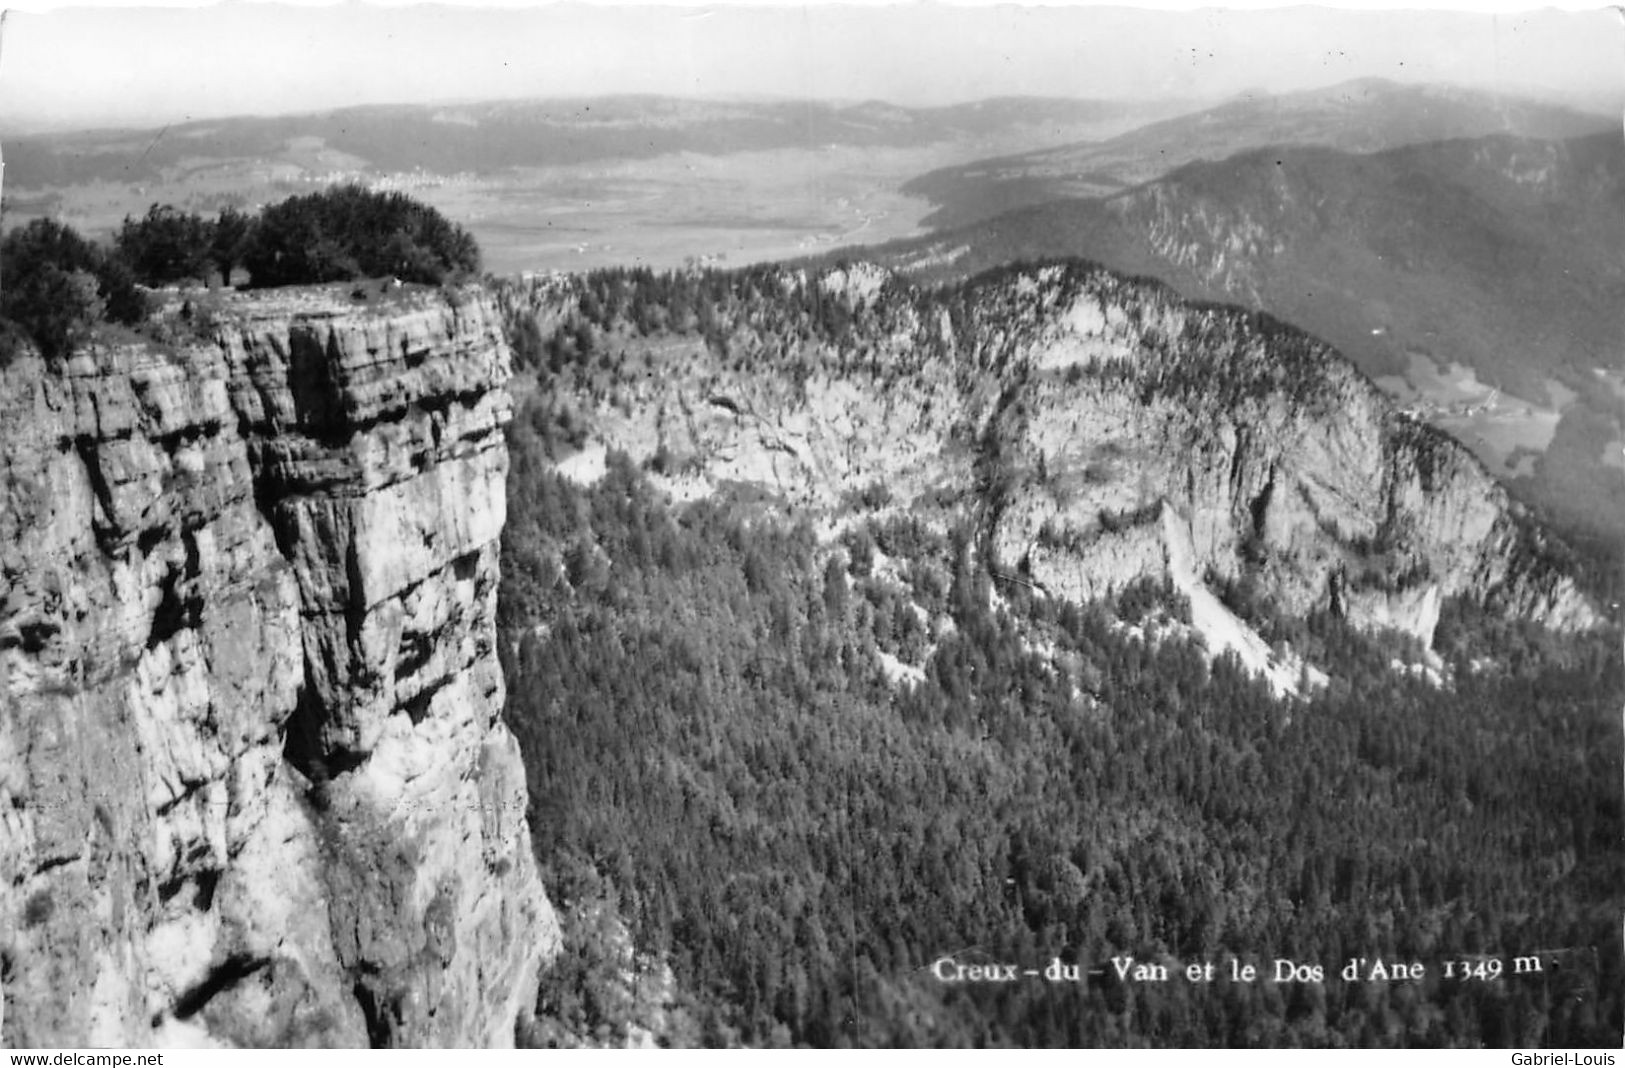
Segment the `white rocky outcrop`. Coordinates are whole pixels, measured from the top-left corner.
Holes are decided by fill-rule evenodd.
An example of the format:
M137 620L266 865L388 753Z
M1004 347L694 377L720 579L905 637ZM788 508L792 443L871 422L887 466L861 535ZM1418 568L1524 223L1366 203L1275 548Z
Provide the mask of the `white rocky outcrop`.
M998 271L947 295L874 283L861 296L874 328L848 336L840 349L743 333L730 343L748 356L720 358L698 339L659 338L642 373L617 381L615 403L599 402L591 413L595 449L623 449L642 462L664 447L692 485L752 484L836 522L882 497L889 509L918 511L941 528L975 515L996 569L1025 573L1051 594L1082 600L1109 595L1140 577L1170 578L1163 509L1178 517L1196 584L1250 574L1264 593L1289 614L1329 606L1362 626L1398 628L1429 644L1443 599L1462 595L1561 630L1591 626L1600 617L1561 565L1561 553L1465 447L1397 412L1375 385L1329 347L1281 323L1239 309L1187 303L1166 288L1077 263ZM1210 645L1229 646L1284 688L1297 683L1296 668L1267 659L1214 614ZM808 282L836 295L875 272L849 267ZM537 292L538 322L557 319Z

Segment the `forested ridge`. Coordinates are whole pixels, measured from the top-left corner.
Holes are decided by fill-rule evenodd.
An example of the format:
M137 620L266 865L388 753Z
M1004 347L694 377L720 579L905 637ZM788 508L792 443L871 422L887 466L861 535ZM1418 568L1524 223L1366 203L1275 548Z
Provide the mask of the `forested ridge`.
M1352 631L1330 615L1278 622L1332 681L1309 700L1278 700L1228 658L1213 662L1181 626L1182 606L1169 590L1141 583L1110 605L1062 604L988 572L968 522L945 532L879 513L822 544L809 521L743 491L676 506L622 455L587 489L554 472L560 399L543 387L514 421L500 624L511 722L529 768L537 852L566 922L566 954L545 979L532 1043L618 1042L645 1029L669 1044L952 1045L1616 1045L1621 1037L1620 673L1617 632L1560 639L1450 602L1436 644L1452 669L1443 688L1392 668L1399 641ZM1267 978L1274 957L1325 965L1324 984L1118 982L1108 959L1129 953L1142 962L1254 961ZM930 965L944 956L1041 968L1055 957L1105 971L1078 983L942 984ZM1441 961L1546 953L1542 972L1471 981L1442 979ZM1334 974L1349 956L1429 963L1424 981L1342 983ZM919 683L889 681L887 659L924 666Z
M1064 371L1065 386L1122 390L1145 406L1171 402L1194 411L1233 411L1243 424L1261 402L1329 414L1347 405L1349 372L1374 396L1382 396L1364 375L1323 341L1262 311L1184 300L1157 280L1117 275L1083 259L1012 264L964 280L924 286L869 264L841 262L819 268L766 264L733 271L706 269L665 272L625 267L495 286L509 320L517 369L535 377L553 417L546 432L559 445L581 445L591 429L592 409L617 408L631 419L641 400L645 414L671 400L679 390L648 383L676 376L707 400L738 392L770 394L783 412L805 403L820 385L839 380L873 397L914 396L917 409L949 428L949 447L974 454L999 445L987 437L990 416L1007 405L1020 413L1024 394L1045 376L1033 372L1030 353L1053 337L1062 308L1076 298L1112 307L1123 318L1111 328L1133 338L1139 354L1075 363ZM1541 512L1534 549L1602 604L1618 600L1625 587L1615 546ZM1392 442L1421 441L1427 454L1462 454L1465 465L1483 469L1455 440L1423 423L1394 418L1386 431ZM986 455L982 473L998 478L998 456ZM944 487L943 503L968 487ZM693 457L669 456L677 466ZM1083 474L1112 467L1104 461Z

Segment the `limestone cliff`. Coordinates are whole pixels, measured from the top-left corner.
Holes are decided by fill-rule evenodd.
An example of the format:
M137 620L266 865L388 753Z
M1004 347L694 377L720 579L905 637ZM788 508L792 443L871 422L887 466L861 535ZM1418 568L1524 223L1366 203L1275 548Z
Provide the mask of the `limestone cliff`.
M5 1045L301 1044L509 1045L558 933L530 853L523 768L500 716L504 687L493 649L499 530L503 526L508 357L491 305L480 294L404 296L371 308L321 290L225 299L214 321L180 344L100 344L58 367L27 356L0 373L0 1030Z
M1195 572L1227 580L1249 570L1289 613L1327 605L1367 625L1396 627L1430 643L1442 596L1462 595L1563 630L1596 623L1595 610L1564 571L1561 552L1460 443L1399 413L1366 377L1325 345L1281 323L1228 308L1187 304L1160 287L1122 281L1108 274L1050 268L1039 272L1015 299L1033 325L995 360L1021 384L984 417L994 428L1008 473L992 541L1000 559L1024 563L1037 581L1061 593L1099 592L1078 585L1121 582L1118 568L1078 569L1076 560L1109 541L1139 534L1159 544L1154 557L1166 563L1171 549L1161 513L1170 512L1190 544Z
M1282 323L1238 309L1185 302L1164 286L1071 263L1004 270L944 289L916 287L866 267L750 277L709 344L691 336L608 334L599 346L620 361L608 383L570 368L561 393L588 413L597 450L620 447L651 466L675 494L692 497L732 483L755 483L838 524L876 504L953 524L973 517L993 567L1056 595L1083 600L1105 595L1142 576L1167 576L1193 588L1248 577L1290 614L1328 606L1365 625L1396 627L1430 643L1442 598L1459 595L1563 630L1597 623L1596 609L1577 589L1557 547L1461 445L1397 412L1368 378L1326 345ZM544 326L567 320L569 293L553 280L518 302Z

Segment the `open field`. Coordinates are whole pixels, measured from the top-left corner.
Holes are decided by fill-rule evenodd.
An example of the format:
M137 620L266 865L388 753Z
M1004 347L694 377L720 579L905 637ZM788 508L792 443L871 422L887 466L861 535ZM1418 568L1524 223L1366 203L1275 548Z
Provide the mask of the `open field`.
M1577 394L1554 378L1545 380L1550 403L1543 405L1503 393L1479 381L1473 369L1454 363L1442 368L1426 355L1412 351L1405 375L1379 376L1376 383L1415 415L1451 433L1474 451L1490 470L1501 476L1532 475L1534 458L1549 447L1564 410L1577 399Z
M896 192L906 178L942 155L942 149L861 149L844 148L763 150L720 157L687 153L614 165L538 168L507 176L421 188L416 194L468 227L481 242L487 269L499 274L630 265L670 268L694 262L734 265L807 255L833 247L883 242L920 233L919 222L930 208L925 200Z
M1410 413L1449 433L1471 449L1491 472L1567 531L1584 537L1618 538L1622 532L1620 504L1625 502L1625 442L1618 413L1625 404L1625 375L1607 368L1593 369L1596 385L1587 387L1585 395L1552 377L1545 380L1548 403L1537 403L1498 391L1479 381L1473 370L1454 362L1442 368L1426 355L1412 350L1405 374L1378 377L1376 382Z
M481 244L486 269L497 274L634 265L673 269L691 261L736 265L808 255L829 248L894 240L918 234L929 203L897 192L899 185L944 155L941 149L881 149L772 149L721 157L684 153L649 160L536 168L492 176L412 174L370 179L370 184L401 188L469 228ZM92 182L45 194L10 196L6 224L49 213L91 236L109 238L126 216L138 216L156 202L211 214L228 205L250 209L330 184L343 172L311 173L285 165L230 165L151 183Z

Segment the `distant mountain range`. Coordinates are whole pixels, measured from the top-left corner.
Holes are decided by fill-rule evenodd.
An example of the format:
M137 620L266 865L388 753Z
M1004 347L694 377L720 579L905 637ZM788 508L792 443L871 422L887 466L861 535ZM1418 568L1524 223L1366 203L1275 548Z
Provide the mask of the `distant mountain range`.
M1364 79L1330 87L1277 95L1250 95L1204 110L1165 119L1102 141L1085 141L955 166L924 174L904 188L939 205L926 223L943 230L1012 210L1063 198L1104 195L1153 179L1193 161L1224 159L1241 152L1270 145L1322 146L1346 152L1369 153L1407 145L1497 134L1546 139L1567 139L1617 129L1619 120L1536 100L1441 86L1405 85L1379 79Z
M1625 267L1617 253L1625 244L1625 157L1617 132L1558 142L1496 136L1419 145L1366 155L1309 146L1252 150L1222 161L1196 163L1111 197L1054 201L888 248L881 261L928 275L966 275L1016 259L1062 255L1085 257L1118 270L1160 277L1190 296L1244 304L1287 318L1335 344L1373 375L1404 372L1410 351L1471 367L1499 387L1538 400L1545 398L1544 378L1564 371L1567 378L1613 362L1625 333Z
M1521 495L1574 535L1606 539L1625 536L1625 480L1619 468L1621 346L1625 339L1625 150L1617 131L1558 141L1499 135L1418 144L1365 155L1321 147L1272 147L1190 165L1112 196L1053 201L860 254L925 279L961 278L1006 262L1062 255L1085 258L1122 272L1157 277L1189 296L1270 311L1326 340L1402 394L1415 390L1433 422L1468 438ZM1473 413L1454 390L1462 375L1521 398ZM1423 383L1417 357L1449 370L1442 382ZM1533 467L1519 469L1515 456L1531 456Z
M1036 98L1002 98L936 108L904 108L874 101L849 104L806 101L710 101L651 96L620 96L603 98L433 105L365 106L314 114L201 121L154 130L115 130L19 137L6 143L8 187L35 191L99 181L145 181L233 160L391 172L488 173L507 169L643 159L676 152L711 154L822 146L907 147L957 140L984 143L991 152L1012 144L1038 145L1065 138L1113 133L1172 113L1189 105Z

